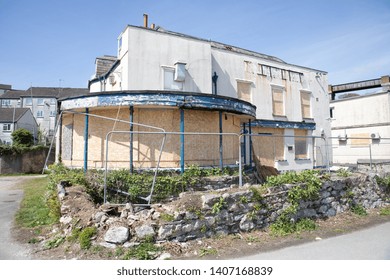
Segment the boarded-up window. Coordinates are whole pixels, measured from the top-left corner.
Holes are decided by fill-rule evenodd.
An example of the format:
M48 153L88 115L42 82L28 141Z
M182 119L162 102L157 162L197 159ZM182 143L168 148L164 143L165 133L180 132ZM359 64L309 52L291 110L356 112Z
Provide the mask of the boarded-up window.
M355 134L351 134L350 136L351 140L351 146L354 147L358 147L367 146L369 145L371 141L370 134L368 133L359 133Z
M311 118L311 93L309 92L301 91L301 102L302 118Z
M68 124L64 126L63 125L62 138L62 159L67 160L72 160L73 144L73 124Z
M259 159L261 165L270 166L275 166L275 161L285 160L284 149L284 129L276 128L253 128L252 131L253 134L258 134L259 136L252 137L253 148L253 152L255 156Z
M307 144L307 130L297 129L294 131L295 137L295 158L298 159L306 159L308 158L307 151L308 151Z
M238 98L245 101L250 102L251 102L251 83L247 82L242 82L238 81L237 84L237 90Z
M272 91L272 99L273 111L273 115L282 116L286 115L285 114L284 105L284 93L283 89L279 88L273 88Z

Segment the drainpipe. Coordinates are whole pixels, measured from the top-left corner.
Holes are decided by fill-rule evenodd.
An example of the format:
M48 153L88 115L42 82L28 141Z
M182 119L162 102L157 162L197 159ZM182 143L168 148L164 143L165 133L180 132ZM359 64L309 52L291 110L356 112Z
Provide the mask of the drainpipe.
M242 153L244 158L244 165L246 165L246 138L244 135L243 140L243 149ZM244 121L243 126L243 134L246 134L246 126Z
M218 76L216 72L215 71L212 77L212 81L214 88L214 95L217 95L217 84Z
M130 106L130 172L132 175L134 171L133 160L133 138L134 134L132 133L133 131L134 112L134 107L132 106Z
M85 121L84 138L84 172L87 172L88 166L88 139L89 121L89 108L86 108L85 113L86 113L85 117Z
M222 115L222 111L219 111L219 134L220 132L219 139L219 144L220 162L220 166L221 172L223 169L223 135L222 137L223 130Z
M219 139L219 156L220 158L219 163L221 171L222 171L223 167L223 135L222 137L223 130L222 115L222 111L219 111L219 134L220 132ZM218 95L217 84L218 76L216 72L215 71L212 77L212 81L214 89L214 95Z
M249 133L249 164L251 168L252 166L252 135L251 137L252 131L251 121L250 119L248 123Z
M185 173L184 172L184 163L185 165L184 158L184 121L184 112L183 108L180 108L180 132L182 133L180 136L180 162L181 174Z

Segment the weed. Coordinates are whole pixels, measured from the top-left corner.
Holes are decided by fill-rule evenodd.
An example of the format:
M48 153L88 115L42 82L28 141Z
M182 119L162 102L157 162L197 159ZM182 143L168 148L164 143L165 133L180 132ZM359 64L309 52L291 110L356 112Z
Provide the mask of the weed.
M290 220L279 219L274 223L270 226L271 235L276 236L283 236L288 235L294 233L300 233L303 231L308 231L315 230L316 226L315 222L313 220L306 218L305 218L295 222L294 222Z
M389 216L390 214L390 207L386 207L381 209L380 210L380 215L385 216Z
M336 174L338 175L336 176L343 177L347 177L351 176L352 173L347 170L348 169L340 168L341 169L337 170Z
M57 236L52 239L48 241L44 244L44 248L47 249L51 249L56 248L60 245L65 241L65 237L61 236Z
M120 247L116 248L115 252L115 256L118 257L122 256L125 252L123 247Z
M160 217L163 221L170 222L174 221L174 216L170 214L165 213L161 213Z
M201 248L199 252L199 256L202 257L208 255L217 255L218 252L217 251L215 248Z
M246 238L246 242L256 243L257 242L261 242L260 238L256 236L249 236Z
M367 215L367 213L365 209L362 205L358 204L351 206L351 211L355 214L359 216L363 216Z
M218 214L226 204L226 202L225 202L223 197L221 197L220 196L219 201L218 201L213 205L212 209L212 213L214 214Z
M388 192L389 194L390 190L390 176L384 177L382 178L378 176L376 176L376 181L378 185L385 187L387 193Z
M30 244L35 244L39 242L39 239L38 239L34 237L35 238L31 238L28 242Z
M241 196L239 201L240 201L241 204L247 204L249 200L248 201L248 197L244 196Z
M159 252L160 248L154 245L153 243L149 242L144 242L135 247L130 249L124 254L123 259L124 260L136 259L139 260L148 260L153 259L155 258L155 254Z
M97 229L94 227L85 227L80 233L78 237L81 249L88 249L91 247L92 243L91 238L97 233Z

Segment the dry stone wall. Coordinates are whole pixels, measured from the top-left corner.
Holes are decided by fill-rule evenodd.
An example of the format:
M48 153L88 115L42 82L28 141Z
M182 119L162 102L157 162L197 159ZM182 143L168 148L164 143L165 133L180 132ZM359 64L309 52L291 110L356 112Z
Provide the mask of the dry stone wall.
M99 230L107 232L102 244L120 244L127 246L146 238L152 238L161 242L169 240L183 242L190 240L222 234L223 235L266 228L271 224L291 205L288 199L288 192L296 185L284 185L268 188L261 196L252 189L260 187L248 184L241 188L234 184L229 187L215 190L182 193L179 199L167 204L155 204L149 209L140 209L130 204L123 206L110 206L104 205L94 212L90 220L90 225L95 225ZM368 174L354 174L347 178L334 176L329 180L323 182L317 200L300 201L296 214L291 219L296 220L303 218L311 218L316 219L334 216L345 211L356 205L360 205L367 209L385 206L390 204L389 191L386 186L378 185L374 175ZM222 184L215 179L216 188ZM112 233L119 232L118 238Z

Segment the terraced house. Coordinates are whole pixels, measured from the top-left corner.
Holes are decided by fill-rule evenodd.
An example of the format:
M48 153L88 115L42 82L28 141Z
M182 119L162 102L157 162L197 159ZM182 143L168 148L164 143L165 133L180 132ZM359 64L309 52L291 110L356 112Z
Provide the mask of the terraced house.
M235 165L239 159L239 150L244 164L251 164L256 157L261 164L275 167L280 170L301 170L324 164L327 152L323 141L316 141L322 136L330 135L329 110L329 98L327 92L327 72L290 64L278 58L241 48L170 31L155 26L149 27L146 22L143 27L127 25L118 38L118 51L116 56L104 56L96 58L96 73L89 83L89 93L60 99L62 115L61 144L61 158L67 166L90 168L103 168L106 159L110 168L152 168L161 160L161 167L184 169L186 165L215 166ZM167 134L163 149L161 145L163 137L162 130L169 132L183 132L187 134ZM243 133L249 136L238 138Z

